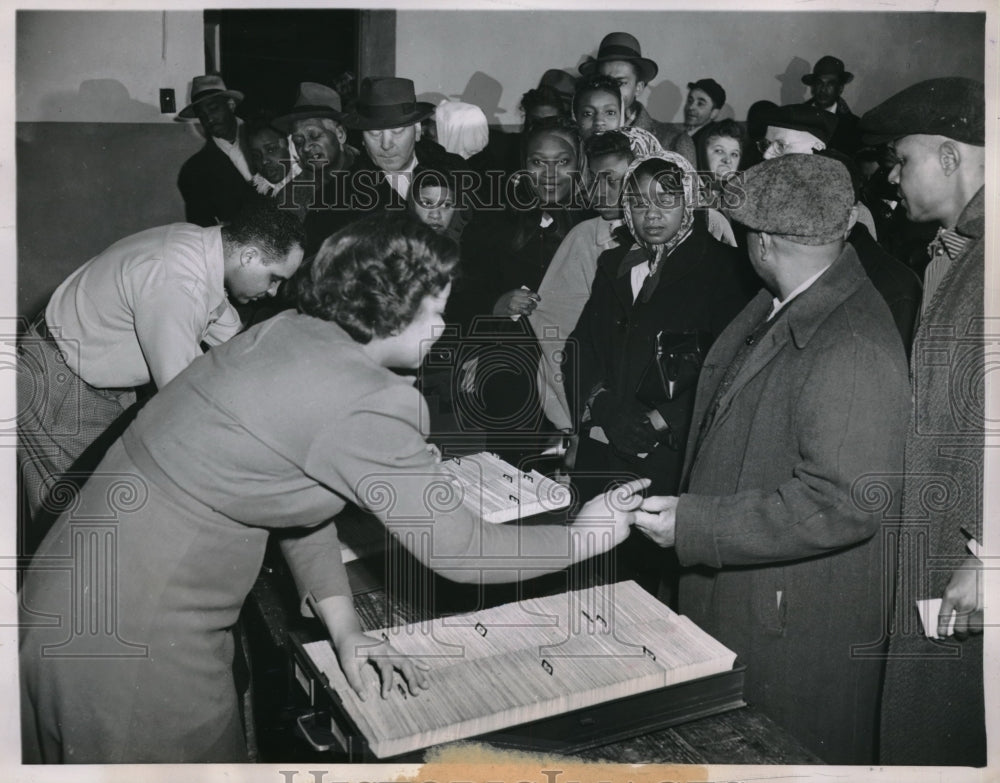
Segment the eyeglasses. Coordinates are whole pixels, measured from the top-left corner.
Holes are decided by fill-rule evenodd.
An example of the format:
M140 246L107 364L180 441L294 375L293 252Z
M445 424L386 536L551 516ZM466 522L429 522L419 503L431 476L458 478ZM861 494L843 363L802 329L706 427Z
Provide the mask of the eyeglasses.
M757 142L756 144L757 148L762 155L767 153L770 147L774 146L778 155L780 156L785 154L787 147L784 141L779 140L769 141L765 139Z

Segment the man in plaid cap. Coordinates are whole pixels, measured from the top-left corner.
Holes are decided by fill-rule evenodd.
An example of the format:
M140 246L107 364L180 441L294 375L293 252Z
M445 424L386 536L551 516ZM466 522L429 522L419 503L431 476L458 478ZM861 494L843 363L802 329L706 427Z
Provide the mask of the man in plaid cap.
M931 259L925 272L923 300L912 355L912 414L906 437L902 527L898 550L898 576L882 713L881 761L888 764L980 765L986 764L983 676L981 545L997 546L984 540L982 509L986 369L983 343L985 128L984 84L966 78L938 78L912 85L863 115L860 127L868 144L890 143L897 160L889 176L911 221L938 223L940 231L929 249ZM939 599L940 609L917 610Z
M766 285L711 346L700 376L679 497L647 497L635 524L661 546L674 546L682 567L677 609L736 652L746 664L745 698L830 764L868 764L874 761L885 612L880 598L883 575L882 519L899 511L869 500L883 495L886 477L900 474L909 393L905 355L888 308L870 282L852 247L845 240L854 200L850 176L841 163L818 155L790 155L763 162L746 172L733 218L747 225L747 247L753 266Z

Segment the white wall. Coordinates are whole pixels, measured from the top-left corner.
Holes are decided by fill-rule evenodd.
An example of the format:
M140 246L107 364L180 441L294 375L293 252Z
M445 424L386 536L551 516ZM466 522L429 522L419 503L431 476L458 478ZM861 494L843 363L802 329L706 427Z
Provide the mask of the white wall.
M586 54L594 54L603 35L616 29L636 34L646 55L659 63L660 72L644 98L654 117L678 122L688 81L713 76L728 92L729 114L743 120L751 103L764 98L780 103L798 102L809 97L799 78L824 53L839 56L856 76L843 95L858 115L900 89L925 78L956 75L984 79L984 14L785 12L705 12L673 11L646 12L486 11L399 11L397 15L397 74L414 78L418 92L460 96L480 105L489 116L497 104L501 110L494 117L505 125L520 122L517 106L522 93L534 86L547 68L562 68L574 73Z
M119 12L23 11L17 13L16 90L17 121L24 122L52 121L73 122L172 122L174 115L159 112L159 88L174 88L178 110L187 104L191 77L204 72L203 16L201 11L123 11Z

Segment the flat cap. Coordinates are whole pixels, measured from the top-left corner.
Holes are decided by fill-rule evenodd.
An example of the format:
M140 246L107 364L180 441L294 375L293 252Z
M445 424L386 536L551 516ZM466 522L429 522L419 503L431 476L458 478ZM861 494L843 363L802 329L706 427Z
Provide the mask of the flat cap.
M922 81L897 93L863 115L860 122L863 142L872 145L884 143L909 135L938 135L971 145L985 146L985 107L984 84L976 80L958 77L947 77Z
M855 202L850 175L841 162L824 156L808 154L788 154L753 166L729 182L727 198L739 205L730 213L732 218L754 230L783 236L799 244L812 245L827 244L845 236L851 209Z
M699 89L707 94L712 101L715 108L721 108L725 105L726 99L726 92L718 82L710 78L704 78L693 82L689 82L687 86L689 90L694 89Z
M775 108L765 115L766 125L802 131L810 133L825 144L829 142L835 131L838 120L836 114L807 104L793 104Z

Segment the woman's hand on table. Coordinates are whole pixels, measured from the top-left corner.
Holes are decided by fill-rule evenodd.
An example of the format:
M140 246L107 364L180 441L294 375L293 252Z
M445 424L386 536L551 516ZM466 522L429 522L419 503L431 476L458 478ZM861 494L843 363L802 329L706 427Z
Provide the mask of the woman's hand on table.
M428 689L429 683L426 673L431 668L423 662L400 653L386 639L376 640L364 634L355 612L352 599L348 596L331 596L316 602L309 600L309 605L324 623L329 633L342 670L348 682L362 701L366 698L362 667L369 662L378 670L381 684L380 693L384 699L397 687L406 687L411 695L417 696L420 689ZM403 679L397 681L397 670Z
M347 634L335 644L339 662L348 682L362 701L366 698L366 690L361 672L362 666L370 662L378 671L381 684L380 695L384 700L398 687L407 689L410 695L417 696L420 690L426 690L429 686L427 675L430 667L421 661L398 652L386 639L375 640L358 630Z

